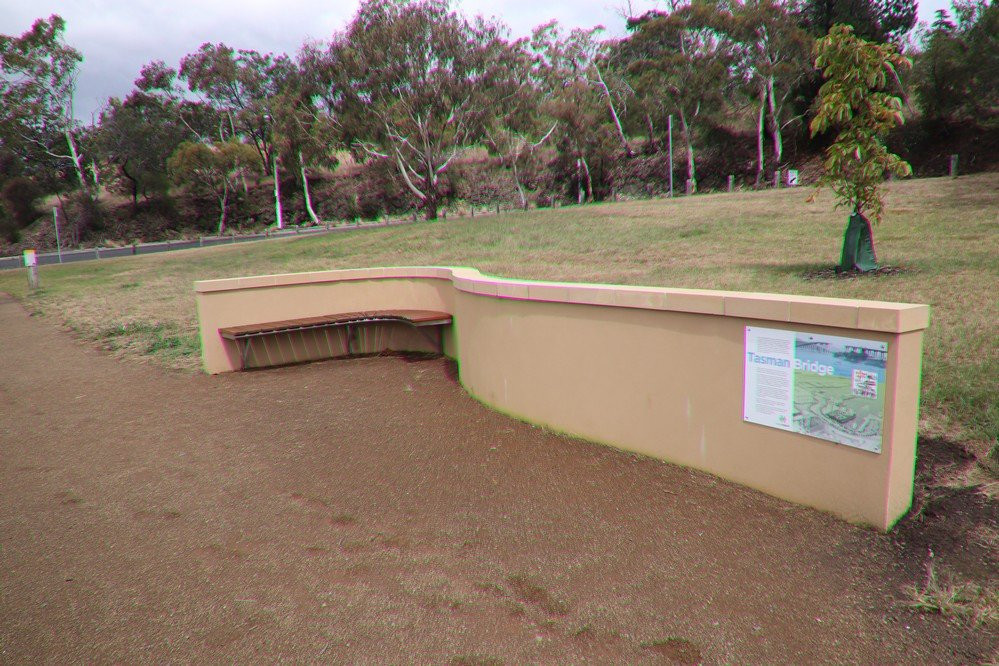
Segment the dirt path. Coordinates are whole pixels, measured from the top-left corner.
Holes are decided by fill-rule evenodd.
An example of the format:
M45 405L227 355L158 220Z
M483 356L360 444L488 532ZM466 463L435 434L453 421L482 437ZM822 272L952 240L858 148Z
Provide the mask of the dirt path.
M140 364L119 362L26 314L19 305L0 294L0 663L273 661L367 663L631 662L638 663L972 662L990 648L985 637L902 607L903 574L890 539L697 473L547 433L485 409L462 392L445 362L371 358L213 377L172 374Z

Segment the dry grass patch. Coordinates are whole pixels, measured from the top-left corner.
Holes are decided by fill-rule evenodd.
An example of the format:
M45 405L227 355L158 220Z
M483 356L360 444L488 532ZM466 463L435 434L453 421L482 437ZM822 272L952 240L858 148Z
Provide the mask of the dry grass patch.
M949 576L939 574L931 563L927 568L927 576L922 586L913 585L906 589L909 599L909 606L924 613L937 613L955 621L966 622L974 626L981 626L993 629L999 628L999 590L981 586L973 583L958 583Z

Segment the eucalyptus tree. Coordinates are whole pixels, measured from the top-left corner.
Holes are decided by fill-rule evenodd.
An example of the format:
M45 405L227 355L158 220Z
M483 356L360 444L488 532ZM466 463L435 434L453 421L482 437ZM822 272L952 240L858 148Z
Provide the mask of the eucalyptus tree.
M633 153L622 126L622 103L625 94L631 92L608 66L609 45L598 40L603 28L575 29L564 35L555 21L536 27L527 46L534 58L533 77L542 93L542 101L538 109L553 120L554 131L552 135L558 154L554 167L557 175L568 176L575 187L578 204L598 198L594 185L594 165L612 162L618 147L627 155Z
M259 169L258 155L253 147L235 140L231 140L214 144L208 144L201 142L183 142L168 160L168 169L175 184L188 187L192 193L213 197L219 208L217 232L219 236L224 233L231 196L239 181L246 172Z
M74 115L74 100L79 63L83 60L81 53L63 41L66 23L59 15L53 15L46 19L37 19L28 31L19 36L0 35L0 136L3 151L13 151L26 161L40 158L43 163L68 166L75 172L81 192L89 199L93 198L90 183L85 173L78 135L80 127Z
M177 70L168 66L162 61L157 60L146 64L141 68L139 77L134 81L135 90L132 95L144 95L143 105L157 105L187 130L187 139L191 141L211 142L213 138L217 141L225 141L231 134L222 114L211 105L203 101L189 99L186 90L180 84Z
M841 24L852 26L857 36L870 41L881 42L889 41L900 44L916 23L918 4L917 0L803 0L800 5L803 25L817 37L825 36L834 25Z
M765 169L764 135L769 131L772 146L771 155L774 165L779 166L783 157L783 130L795 118L788 118L788 102L800 83L811 71L809 59L813 42L809 35L801 28L793 7L785 0L748 0L733 6L728 31L737 46L738 65L757 103L757 163L756 184L760 185Z
M134 91L122 101L112 97L101 112L99 126L94 138L96 151L105 159L116 166L120 173L128 182L133 205L137 204L139 195L146 196L152 193L163 193L168 189L169 181L167 170L167 162L170 156L183 141L190 138L190 130L163 100L153 95L140 91Z
M186 82L190 91L203 96L229 123L230 136L249 143L256 150L263 170L272 172L273 178L276 227L283 227L280 187L280 155L275 149L272 102L294 76L294 63L285 55L263 54L254 50L236 50L224 44L203 43L197 52L185 56L181 61L179 75Z
M316 167L334 167L337 161L335 151L339 144L336 116L324 113L319 104L311 79L300 66L288 79L280 92L270 100L269 104L273 146L277 159L283 163L297 165L297 179L302 188L306 212L313 224L321 224L313 205L308 175L308 169Z
M508 92L499 96L484 126L483 142L491 152L499 156L504 166L509 168L523 208L528 207L528 197L523 172L528 165L536 166L539 149L550 139L558 123L551 115L546 101L550 98L545 82L538 74L539 57L528 49L528 39L520 39L510 44L505 61L509 69L506 79L509 83Z
M921 38L922 51L915 56L913 79L915 90L924 114L932 120L969 120L987 124L999 114L999 4L985 0L957 1L953 3L954 17L945 10L938 11L936 19Z
M447 0L423 0L415 3L402 0L366 0L343 32L335 35L325 57L323 98L338 109L344 133L355 149L371 158L392 160L407 189L419 203L427 219L434 219L447 196L445 181L449 166L471 145L480 139L496 98L507 90L506 69L502 63L506 46L499 26L479 20L471 22L451 9Z
M631 33L620 45L622 57L628 64L628 72L632 85L641 98L647 100L646 109L657 109L662 113L676 113L679 122L686 155L688 188L694 192L697 184L695 146L700 122L721 107L727 90L733 82L731 74L736 55L727 33L729 16L721 4L712 0L697 0L690 4L674 5L672 11L651 11L640 17L629 19L628 26Z
M256 149L263 168L268 171L272 166L273 150L270 122L270 100L279 94L294 73L294 63L284 54L263 54L254 50L236 50L224 44L203 43L197 52L182 57L179 73L191 92L202 96L229 123L229 136L241 137Z

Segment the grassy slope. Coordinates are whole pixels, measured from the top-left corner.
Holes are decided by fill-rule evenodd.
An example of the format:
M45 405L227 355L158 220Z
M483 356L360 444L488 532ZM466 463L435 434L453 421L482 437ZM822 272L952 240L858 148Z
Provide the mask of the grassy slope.
M126 354L147 355L171 367L195 369L199 361L192 282L198 279L333 268L426 264L475 266L485 272L509 277L776 292L924 303L932 304L932 323L925 340L922 431L981 446L999 435L999 223L999 173L958 178L905 181L890 188L887 220L874 231L881 263L906 267L904 274L858 279L804 279L805 272L830 267L837 262L846 213L834 210L828 193L807 204L808 190L705 195L687 199L628 202L464 219L383 230L341 233L319 238L269 242L42 268L42 291L28 296L22 272L0 272L0 289L25 299L29 307L65 322L87 338L98 339Z

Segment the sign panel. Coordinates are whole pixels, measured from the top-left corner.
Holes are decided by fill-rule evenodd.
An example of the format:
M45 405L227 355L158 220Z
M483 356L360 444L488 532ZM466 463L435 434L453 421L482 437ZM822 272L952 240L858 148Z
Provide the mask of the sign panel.
M798 170L788 169L787 172L787 185L790 187L798 186L799 174Z
M23 251L23 261L25 267L29 267L37 265L37 258L36 251L32 249Z
M877 453L881 452L887 353L887 343L875 341L756 327L745 327L745 374L744 421L799 433Z

